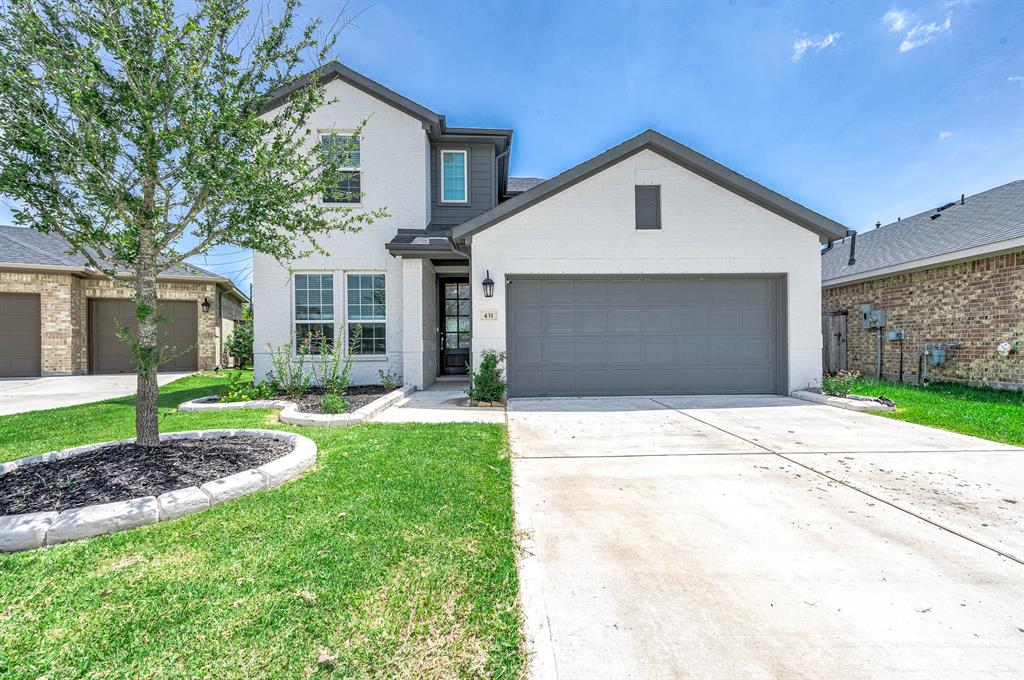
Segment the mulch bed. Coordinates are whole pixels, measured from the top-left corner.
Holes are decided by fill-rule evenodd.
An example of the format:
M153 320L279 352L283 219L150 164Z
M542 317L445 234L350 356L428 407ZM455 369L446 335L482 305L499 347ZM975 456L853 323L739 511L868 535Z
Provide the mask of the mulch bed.
M60 511L71 508L159 495L168 491L202 484L235 473L254 468L288 454L294 447L289 443L266 437L230 437L232 438L170 440L157 447L144 447L133 443L114 445L75 455L61 461L49 461L17 467L11 472L0 476L0 516L33 512Z
M380 385L360 385L350 387L342 399L348 403L349 409L344 413L350 413L368 404L391 391ZM325 392L322 388L313 387L298 399L294 399L285 395L279 395L279 398L287 399L296 403L299 411L309 413L324 413L320 406L320 401Z

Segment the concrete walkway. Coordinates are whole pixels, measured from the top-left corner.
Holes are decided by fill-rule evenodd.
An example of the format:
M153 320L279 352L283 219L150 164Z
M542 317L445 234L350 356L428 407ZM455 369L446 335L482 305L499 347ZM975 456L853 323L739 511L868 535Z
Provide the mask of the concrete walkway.
M467 390L470 385L468 381L438 381L425 390L415 392L395 405L375 416L372 420L378 422L414 422L425 423L470 422L505 423L505 409L473 407L468 406Z
M136 376L132 374L94 375L29 378L0 379L0 415L6 415L89 403L134 394L136 390ZM158 383L162 385L191 374L187 373L162 373L158 375Z
M526 537L520 571L533 678L587 679L616 678L1020 678L1024 672L1024 450L903 422L777 397L659 397L642 398L511 400L509 412L517 522Z

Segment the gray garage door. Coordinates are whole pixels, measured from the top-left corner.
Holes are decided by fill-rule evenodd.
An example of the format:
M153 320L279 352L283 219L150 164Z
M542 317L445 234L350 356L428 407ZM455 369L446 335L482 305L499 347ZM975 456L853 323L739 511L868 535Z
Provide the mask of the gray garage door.
M135 371L134 360L128 347L117 336L117 329L121 326L128 325L134 333L137 329L134 303L129 300L113 300L91 299L89 303L90 373L130 373ZM158 313L167 318L158 325L159 342L174 349L166 350L174 356L159 366L160 371L197 371L197 304L193 302L159 302Z
M667 394L748 394L777 393L784 389L784 291L781 277L531 277L513 278L508 284L508 375L510 396L577 396Z
M41 342L40 297L34 294L0 294L0 377L14 377L39 376L41 372Z

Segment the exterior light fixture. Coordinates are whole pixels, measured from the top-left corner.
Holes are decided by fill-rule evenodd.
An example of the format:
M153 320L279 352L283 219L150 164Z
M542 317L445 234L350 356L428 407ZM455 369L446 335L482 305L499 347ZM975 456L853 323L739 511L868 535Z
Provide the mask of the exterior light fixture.
M487 270L486 277L482 282L483 289L485 297L489 298L493 297L494 293L494 281L490 278L489 274L489 270Z
M202 311L205 313L210 311L211 307L211 305L207 297L203 297L205 298L201 304Z

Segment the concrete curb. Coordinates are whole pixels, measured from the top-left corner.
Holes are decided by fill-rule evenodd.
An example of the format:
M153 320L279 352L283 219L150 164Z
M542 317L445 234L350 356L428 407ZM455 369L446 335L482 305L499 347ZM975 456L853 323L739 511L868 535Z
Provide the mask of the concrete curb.
M237 436L268 437L291 444L293 448L291 452L258 468L242 471L201 485L173 490L156 497L151 496L67 509L62 512L42 512L0 516L0 552L17 552L122 531L171 520L223 503L253 492L275 487L298 477L315 463L317 448L313 441L301 435L274 430L243 429L176 432L161 435L161 440L206 439ZM31 456L7 463L0 470L0 476L23 466L42 464L129 440L88 445Z
M281 422L297 426L316 427L345 427L362 423L411 394L416 388L410 384L397 390L388 393L351 413L343 414L319 414L302 412L294 402L283 400L259 400L240 402L219 403L216 396L204 397L179 404L178 410L184 412L195 412L250 408L272 408L280 410L279 418Z
M804 390L797 390L792 392L791 396L803 400L859 412L890 412L895 411L895 408L878 402L837 397Z

